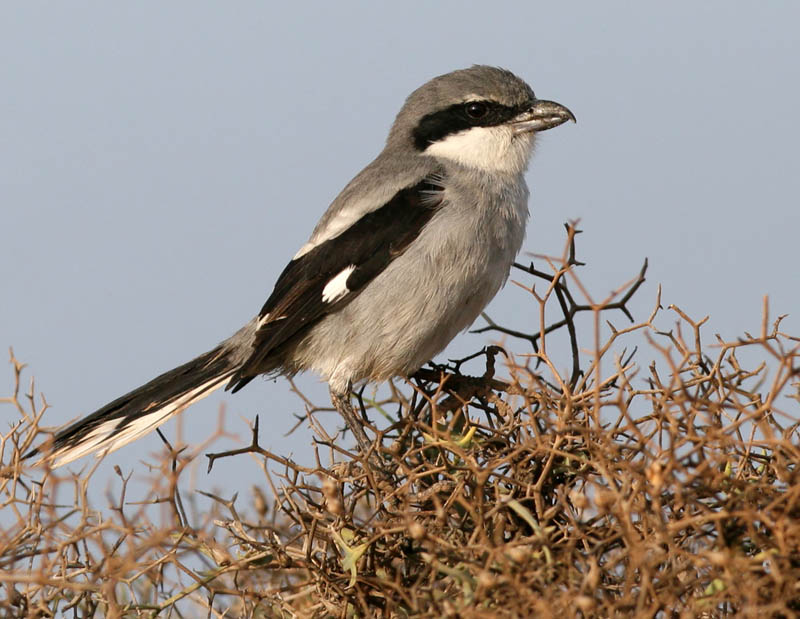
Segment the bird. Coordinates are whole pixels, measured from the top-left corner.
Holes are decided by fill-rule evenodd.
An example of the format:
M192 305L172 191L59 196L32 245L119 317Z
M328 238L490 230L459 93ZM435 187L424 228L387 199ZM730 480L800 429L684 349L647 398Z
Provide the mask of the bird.
M537 98L529 85L509 70L487 65L477 65L436 76L409 94L392 124L382 152L346 185L319 220L309 238L285 266L260 312L235 333L207 352L159 376L62 429L26 456L39 454L53 466L62 466L90 453L103 456L147 434L220 387L235 393L258 376L275 377L313 371L328 383L332 404L344 419L363 453L372 445L351 402L355 385L411 376L472 323L504 284L523 241L529 216L529 192L525 177L537 133L577 119L565 105Z

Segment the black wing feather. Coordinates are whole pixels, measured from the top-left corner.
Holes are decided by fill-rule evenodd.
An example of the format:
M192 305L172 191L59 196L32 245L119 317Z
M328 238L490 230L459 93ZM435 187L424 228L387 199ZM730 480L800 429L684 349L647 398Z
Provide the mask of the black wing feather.
M228 388L237 391L264 370L263 361L277 349L304 332L323 317L347 304L373 279L410 245L442 205L443 188L440 178L429 177L413 186L400 190L383 206L366 214L339 235L322 243L288 264L276 282L274 289L259 313L259 318L270 317L257 331L253 352L230 381ZM350 266L356 267L346 280L348 294L334 302L323 302L323 290L331 279Z

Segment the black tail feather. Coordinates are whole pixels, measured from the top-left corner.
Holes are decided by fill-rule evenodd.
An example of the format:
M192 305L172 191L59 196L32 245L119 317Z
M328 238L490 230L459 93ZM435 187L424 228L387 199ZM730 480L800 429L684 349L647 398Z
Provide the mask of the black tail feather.
M182 365L162 374L145 384L113 401L55 434L47 449L48 455L57 460L56 465L65 464L85 454L100 450L111 451L152 430L190 404L204 397L226 382L235 369L228 351L220 346ZM26 459L44 451L41 446L24 455Z

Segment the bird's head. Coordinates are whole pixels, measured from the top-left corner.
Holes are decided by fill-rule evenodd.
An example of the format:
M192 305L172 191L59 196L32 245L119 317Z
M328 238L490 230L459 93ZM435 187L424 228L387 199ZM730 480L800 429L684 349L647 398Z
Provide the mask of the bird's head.
M495 67L476 65L470 68L456 71L432 79L411 94L398 114L389 136L388 145L397 147L411 148L420 156L433 157L485 172L517 174L525 170L530 156L535 134L575 119L571 111L561 104L536 98L529 85L509 71Z

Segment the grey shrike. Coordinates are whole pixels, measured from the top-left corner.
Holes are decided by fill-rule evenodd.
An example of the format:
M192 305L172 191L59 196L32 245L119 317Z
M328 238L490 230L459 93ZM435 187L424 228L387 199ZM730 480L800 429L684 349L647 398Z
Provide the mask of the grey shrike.
M292 375L303 370L314 370L329 383L332 400L365 453L371 444L350 402L351 387L360 381L381 381L397 376L407 377L442 350L457 334L468 327L503 285L523 241L528 217L528 189L524 178L536 133L576 119L564 105L536 98L530 86L509 71L489 66L474 66L434 78L410 94L391 128L384 150L348 184L325 212L308 240L286 266L257 316L217 347L135 389L55 434L44 455L58 467L93 451L102 456L150 432L187 407L223 386L234 393L258 376Z

